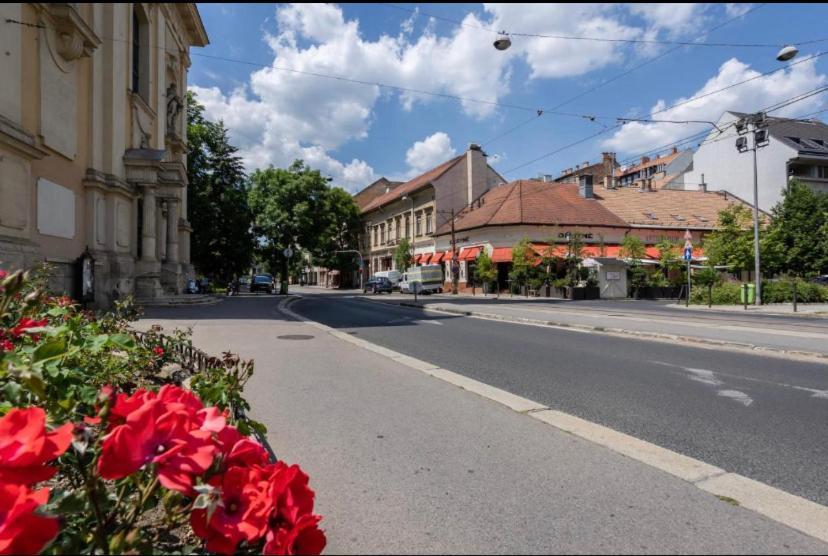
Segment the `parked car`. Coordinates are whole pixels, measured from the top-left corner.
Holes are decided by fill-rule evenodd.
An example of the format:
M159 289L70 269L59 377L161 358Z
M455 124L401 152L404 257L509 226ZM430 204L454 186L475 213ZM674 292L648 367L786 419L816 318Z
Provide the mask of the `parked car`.
M266 274L256 275L251 282L250 287L250 293L257 293L260 291L270 294L274 293L275 289L274 279L271 275Z
M187 281L187 285L184 291L188 294L199 294L199 288L198 283L195 279L191 279Z
M387 277L381 276L373 276L363 285L363 293L370 291L375 294L384 292L391 293L393 292L393 285Z
M828 286L828 275L820 275L822 276L817 276L813 278L812 278L811 282L814 283Z

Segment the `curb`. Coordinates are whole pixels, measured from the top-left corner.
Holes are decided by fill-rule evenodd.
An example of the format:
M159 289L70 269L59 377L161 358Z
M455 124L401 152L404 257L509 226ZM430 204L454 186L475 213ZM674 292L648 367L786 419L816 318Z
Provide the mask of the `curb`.
M614 327L608 327L569 323L523 317L517 317L447 308L434 308L407 302L384 301L370 298L360 298L372 302L393 305L446 314L454 314L468 317L539 326L567 329L577 331L607 334L617 336L633 336L640 339L675 342L680 342L707 349L723 349L732 351L747 352L787 359L796 359L822 363L828 361L828 354L824 353L784 349L739 342L711 339L689 336L632 330Z
M277 308L288 316L326 332L339 339L387 357L411 368L505 406L516 412L600 446L683 480L706 492L731 502L824 542L828 542L828 507L720 468L615 430L548 407L539 403L404 354L388 349L299 315L287 307L304 298L301 295L281 301Z

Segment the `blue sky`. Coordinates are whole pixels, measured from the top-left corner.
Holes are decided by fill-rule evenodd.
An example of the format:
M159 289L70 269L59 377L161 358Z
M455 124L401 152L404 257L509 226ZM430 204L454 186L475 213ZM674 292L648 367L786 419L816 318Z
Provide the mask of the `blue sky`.
M704 124L630 124L612 131L616 117L648 117L652 112L784 66L775 60L776 48L684 46L657 59L673 46L648 43L634 44L513 36L513 47L503 53L492 48L496 28L515 33L691 42L710 32L702 41L747 44L797 43L828 37L828 6L821 4L582 4L574 5L534 4L346 4L198 4L211 44L193 52L189 81L211 118L224 120L250 171L269 164L283 166L300 157L334 178L334 183L354 192L380 176L407 179L463 151L471 141L483 144L492 164L509 179L559 173L564 168L599 159L602 151L616 151L621 161L709 128ZM714 120L725 110L754 111L827 84L827 55L660 113L659 119ZM290 72L285 69L331 75L483 101L478 102L415 94ZM826 96L818 94L773 114L800 117L824 109ZM649 64L558 109L570 116L552 114L549 109L649 60ZM802 46L795 63L828 49L828 41ZM498 136L534 116L534 108L548 112L497 140ZM542 156L600 131L604 133L551 156ZM582 116L599 116L594 122Z

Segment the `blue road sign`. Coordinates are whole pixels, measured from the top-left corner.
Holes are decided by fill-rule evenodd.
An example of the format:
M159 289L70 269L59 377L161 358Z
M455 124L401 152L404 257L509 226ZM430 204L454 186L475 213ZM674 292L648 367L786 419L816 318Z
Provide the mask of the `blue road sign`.
M686 261L690 261L692 258L692 248L688 247L687 246L684 250L684 255L683 259Z

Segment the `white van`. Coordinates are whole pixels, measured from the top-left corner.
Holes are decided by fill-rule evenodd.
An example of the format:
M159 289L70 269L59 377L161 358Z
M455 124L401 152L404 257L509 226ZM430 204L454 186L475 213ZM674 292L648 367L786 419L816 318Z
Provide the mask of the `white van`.
M391 283L393 287L397 288L403 273L396 270L389 270L387 271L381 271L374 273L373 277L383 277L388 278Z

